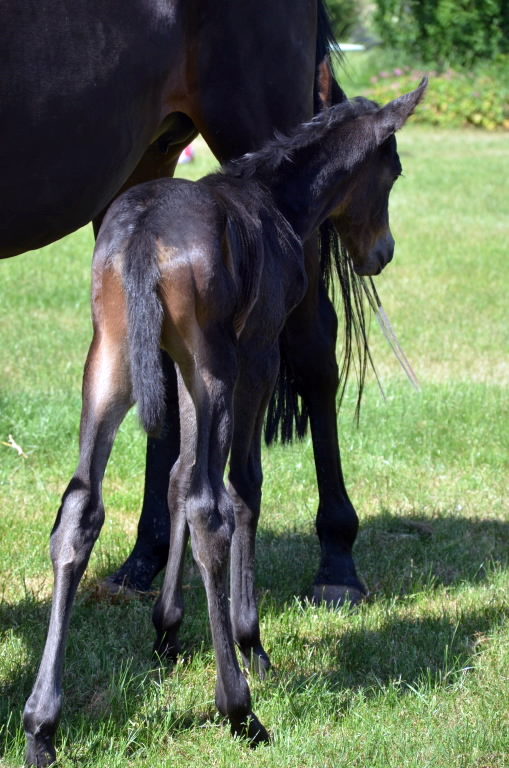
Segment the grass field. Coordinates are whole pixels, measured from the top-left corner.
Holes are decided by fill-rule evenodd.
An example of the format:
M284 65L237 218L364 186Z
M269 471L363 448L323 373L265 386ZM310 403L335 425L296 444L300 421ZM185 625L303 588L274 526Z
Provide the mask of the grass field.
M61 766L252 766L494 768L509 765L509 465L509 326L507 320L507 265L509 234L509 145L506 136L476 132L431 132L409 127L398 137L404 172L391 197L391 220L397 248L394 261L376 282L384 305L422 385L418 394L411 389L373 321L372 345L386 397L384 401L372 377L367 388L359 428L354 424L354 386L339 416L346 481L362 522L355 552L359 569L370 590L370 599L355 612L323 610L307 602L319 556L313 524L317 501L310 441L264 452L264 502L258 546L258 580L263 638L276 672L263 683L251 680L255 711L274 736L270 746L254 751L232 738L213 707L214 665L203 590L190 559L186 569L186 617L181 637L187 653L174 668L155 668L150 656L153 636L150 599L102 602L96 592L96 583L129 553L135 532L143 482L145 439L131 413L118 436L104 485L107 519L76 602L66 660L64 715L56 743ZM90 338L89 277L92 236L88 228L42 251L0 264L0 765L20 766L23 755L21 712L35 675L46 630L52 581L47 542L59 500L76 462L81 370ZM181 172L200 175L211 163L203 145L198 145L196 162ZM25 455L8 446L9 434Z

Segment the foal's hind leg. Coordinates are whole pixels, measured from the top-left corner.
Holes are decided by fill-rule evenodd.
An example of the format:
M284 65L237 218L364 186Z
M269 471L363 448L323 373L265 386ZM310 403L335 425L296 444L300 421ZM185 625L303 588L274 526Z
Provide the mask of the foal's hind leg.
M321 550L320 566L315 578L314 599L335 605L342 602L357 603L366 593L365 588L358 579L351 550L358 531L358 518L345 487L341 466L337 428L336 397L338 385L338 370L335 354L337 330L337 318L318 271L319 260L313 245L307 242L306 251L309 286L304 300L289 317L281 338L282 352L290 365L298 391L309 411L319 495L319 503L316 524Z
M229 718L233 733L248 736L254 743L268 739L267 733L252 711L249 688L237 661L230 620L226 578L234 523L233 503L224 486L224 472L232 437L232 408L236 369L235 348L232 335L220 331L193 333L188 337L204 341L193 343L193 356L182 350L176 355L179 365L179 400L181 420L181 453L171 475L171 502L179 507L172 521L169 563L157 611L158 633L173 636L182 616L181 610L180 583L185 535L184 517L190 532L193 555L200 569L207 595L208 609L217 667L216 704L220 712ZM176 578L179 586L173 586Z
M265 410L277 375L279 356L277 346L271 351L264 350L263 359L257 359L255 351L243 350L243 359L235 392L234 429L230 461L229 490L235 509L235 526L231 554L231 615L234 639L241 653L244 666L263 678L270 667L270 661L261 643L255 588L255 540L260 511L262 479L261 440Z
M78 466L64 494L51 536L50 549L54 573L54 583L50 622L45 646L36 681L24 710L23 720L27 743L26 761L29 765L46 766L55 760L53 741L61 710L61 685L65 643L73 601L92 549L103 523L104 511L101 495L101 483L116 431L131 403L129 384L129 370L122 353L122 346L103 333L100 338L96 335L91 346L85 370L83 389L83 404L80 431L80 454Z

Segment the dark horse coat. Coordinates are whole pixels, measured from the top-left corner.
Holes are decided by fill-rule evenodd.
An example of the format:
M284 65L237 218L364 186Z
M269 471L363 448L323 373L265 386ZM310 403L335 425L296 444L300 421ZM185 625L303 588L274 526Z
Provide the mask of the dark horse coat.
M255 538L261 498L261 435L264 414L279 367L279 336L289 314L305 295L308 278L303 242L330 213L348 244L354 267L361 272L375 263L380 269L392 258L394 245L388 222L388 195L401 170L394 133L405 121L424 93L425 81L416 90L382 108L362 99L328 109L287 138L280 137L263 149L198 182L169 180L146 183L127 192L110 207L98 236L93 265L92 306L94 334L84 373L79 465L64 495L50 539L55 579L50 626L38 676L24 713L28 763L44 766L55 758L53 736L61 710L61 681L65 641L73 598L104 520L101 483L118 425L133 402L137 400L143 425L156 430L164 420L164 383L159 346L163 346L177 366L181 438L179 456L171 472L169 494L172 525L168 563L163 588L153 611L158 654L174 657L178 651L177 633L183 617L182 564L188 535L205 585L217 668L216 705L229 718L233 733L247 735L255 744L269 737L252 710L249 689L236 658L235 643L239 646L245 664L262 673L270 665L260 640L254 583ZM229 487L224 486L224 471L230 455ZM230 561L231 607L225 581Z
M322 0L121 0L73 0L72 4L53 0L4 0L0 5L0 41L3 59L0 81L0 259L45 245L93 219L97 230L106 208L120 190L149 179L172 176L180 150L200 132L219 160L223 162L257 149L278 130L286 134L319 109L319 67L324 61L331 37ZM305 243L309 283L304 299L288 319L281 337L282 357L292 390L303 398L302 428L309 417L314 449L319 495L317 528L322 556L315 581L315 596L337 601L347 592L354 600L364 593L351 556L358 525L357 516L346 491L341 469L336 422L337 365L335 360L337 320L321 276L316 236ZM169 471L178 454L176 383L171 366L167 364L167 443L149 439L144 503L137 542L131 557L109 581L116 587L124 582L139 590L148 589L155 574L165 564L169 533L167 487ZM336 82L325 87L335 103L344 97Z

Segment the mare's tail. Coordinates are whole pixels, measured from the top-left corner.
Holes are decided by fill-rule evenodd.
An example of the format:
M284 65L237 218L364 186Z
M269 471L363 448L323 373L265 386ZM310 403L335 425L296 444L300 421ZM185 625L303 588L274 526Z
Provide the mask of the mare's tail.
M368 364L375 370L368 343L368 331L364 305L362 280L356 275L346 252L342 245L332 221L327 219L320 228L319 236L321 273L327 293L334 304L337 287L341 295L343 325L342 342L342 357L339 369L338 394L338 404L341 405L352 368L356 371L358 389L356 415L358 420ZM265 425L265 438L267 445L279 440L283 443L290 443L294 437L303 438L307 431L309 416L307 405L299 395L291 364L286 358L284 348L280 348L280 368L277 381L267 409Z
M163 317L163 308L158 292L160 274L154 237L150 229L138 224L129 238L123 265L123 281L127 304L128 328L128 341L133 397L138 405L138 415L143 428L150 434L159 435L163 425L165 413L165 383L161 357L160 342Z

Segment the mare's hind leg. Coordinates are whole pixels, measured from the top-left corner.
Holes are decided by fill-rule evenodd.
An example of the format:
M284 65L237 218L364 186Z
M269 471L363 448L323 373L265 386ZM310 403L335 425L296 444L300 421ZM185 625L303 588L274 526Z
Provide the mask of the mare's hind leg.
M259 359L247 349L243 351L243 359L235 392L234 429L231 453L229 479L229 492L234 502L235 514L235 529L232 542L230 574L231 592L231 615L234 639L240 651L244 666L263 678L270 667L270 661L261 643L255 588L255 540L260 511L262 479L261 442L264 415L277 374L279 356L277 346L271 351L264 351L263 359Z
M128 366L122 352L122 345L106 334L94 335L85 370L83 388L83 404L80 431L80 453L78 466L64 494L51 535L50 550L54 573L54 582L50 621L45 647L34 687L24 709L23 720L27 743L26 760L28 765L45 766L56 760L53 739L61 711L61 686L65 643L73 601L92 549L103 523L104 511L101 494L101 483L116 431L131 403Z
M346 491L341 466L337 429L336 398L338 383L338 370L335 353L337 330L337 318L318 271L319 262L315 245L307 242L306 251L309 286L304 300L289 317L281 338L282 351L292 371L297 389L309 411L319 495L319 502L316 525L321 551L319 570L315 578L314 599L334 605L345 602L356 603L366 594L365 588L358 579L352 554L352 548L358 531L358 517Z
M151 437L147 438L144 496L135 545L127 560L112 574L104 580L103 585L108 591L115 592L122 588L142 592L150 590L153 579L167 564L170 533L170 514L173 510L169 504L168 488L170 471L179 456L179 441L180 437L176 373L174 364L165 352L161 351L166 388L166 410L164 424L162 430L163 438Z

